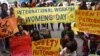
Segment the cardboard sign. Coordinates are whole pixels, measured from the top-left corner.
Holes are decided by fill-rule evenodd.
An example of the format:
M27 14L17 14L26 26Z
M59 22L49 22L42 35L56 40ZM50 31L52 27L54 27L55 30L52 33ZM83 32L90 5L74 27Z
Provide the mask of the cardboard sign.
M32 44L32 52L33 56L59 56L59 52L60 44L60 39L56 38L53 38L49 39L44 39L37 41L33 41Z
M75 18L75 12L74 14L75 10L75 7L73 6L68 6L66 7L44 7L30 8L16 8L14 9L15 13L15 15L19 20L21 24L28 24L26 25L33 24L38 24L51 23L56 23L63 22L64 23L69 22L73 22Z
M77 10L76 13L76 25L80 32L86 32L90 34L95 34L100 35L100 11L86 10Z
M17 27L17 19L16 21L15 17L7 17L9 18L1 19L0 20L0 37L8 37L12 35Z
M10 52L11 56L32 56L32 52L31 43L31 39L29 35L24 35L26 36L19 36L10 38L9 42L10 46Z

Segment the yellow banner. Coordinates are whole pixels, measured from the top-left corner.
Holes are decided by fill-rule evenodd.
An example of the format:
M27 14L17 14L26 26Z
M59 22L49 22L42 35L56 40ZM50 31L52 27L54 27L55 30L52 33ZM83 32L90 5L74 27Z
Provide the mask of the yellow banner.
M33 41L32 44L32 52L33 56L59 56L59 52L60 44L60 38L52 38L50 39L44 39L37 41Z
M84 32L86 32L92 34L96 34L100 35L100 11L96 11L88 10L77 10L76 13L76 25L79 30L79 31Z
M66 7L43 7L29 8L16 8L14 9L15 15L21 22L19 23L28 25L31 24L37 24L50 23L56 23L63 22L64 23L69 22L73 22L75 18L75 13L74 15L75 10L75 7L73 6L70 6Z

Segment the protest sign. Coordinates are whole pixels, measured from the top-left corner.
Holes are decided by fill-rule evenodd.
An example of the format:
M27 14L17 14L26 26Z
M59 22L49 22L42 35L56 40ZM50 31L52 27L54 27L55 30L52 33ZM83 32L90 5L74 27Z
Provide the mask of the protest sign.
M14 32L17 26L17 19L16 21L15 17L7 17L9 18L1 19L0 20L0 37L7 37L11 36Z
M68 6L66 7L44 7L30 8L16 8L14 9L15 15L21 22L21 24L28 24L26 25L33 24L37 24L50 23L58 23L63 22L64 23L69 22L73 22L75 17L75 16L74 12L75 8L74 6Z
M32 56L32 52L31 43L31 39L29 35L25 35L23 36L15 36L17 37L13 36L14 37L10 38L9 42L10 46L10 52L11 56Z
M80 32L87 32L87 33L100 35L100 11L86 10L77 10L76 13L76 25Z
M60 39L58 38L52 38L48 39L44 39L37 41L33 41L32 44L32 52L33 56L59 56L59 52L60 44Z

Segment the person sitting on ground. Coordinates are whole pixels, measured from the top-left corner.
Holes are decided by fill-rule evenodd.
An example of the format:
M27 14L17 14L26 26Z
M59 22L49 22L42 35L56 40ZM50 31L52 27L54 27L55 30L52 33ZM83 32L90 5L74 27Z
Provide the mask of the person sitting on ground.
M50 29L49 31L46 27L46 25L42 25L42 27L40 31L40 33L43 37L43 38L47 39L45 38L51 38L51 36Z
M16 36L28 35L28 32L22 29L24 28L20 25L18 25L18 28L19 32L15 33L15 37Z
M34 30L31 35L32 39L32 41L37 41L41 39L42 39L42 38L39 33L39 31L35 30Z

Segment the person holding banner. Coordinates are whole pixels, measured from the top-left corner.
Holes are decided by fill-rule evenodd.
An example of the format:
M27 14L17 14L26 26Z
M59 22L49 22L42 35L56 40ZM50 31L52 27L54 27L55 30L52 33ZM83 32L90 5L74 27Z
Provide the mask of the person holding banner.
M100 3L99 1L96 5L96 10L100 10Z
M60 6L66 7L67 5L67 1L66 0L62 3L64 4L60 3L57 5ZM60 28L60 25L61 23L58 23L58 29L57 30L61 29ZM63 27L65 27L65 23L63 23L62 22Z
M46 7L50 7L54 6L53 1L46 0L48 1L44 2L46 3L45 6ZM50 23L52 31L54 31L53 23ZM43 25L47 25L47 29L48 27L48 23Z
M36 1L32 0L29 0L28 5L29 9L30 8L36 7ZM31 30L37 30L37 28L36 24L31 24L33 25L28 25L28 27L29 29L27 30L31 32ZM39 24L38 29L40 29L40 25Z
M14 10L12 6L10 9L10 16L14 16Z
M30 27L31 29L33 25L24 25L23 23L23 25L19 22L23 27L24 29L25 30L30 32L31 31ZM22 2L21 7L24 8L29 7L27 6L29 5L24 2ZM19 17L17 18L21 21L25 21L20 19L22 18L21 17Z
M45 7L46 4L44 0L39 0L39 3L36 4L36 7ZM38 30L40 30L40 24L38 24Z
M36 5L36 4L35 0L29 0L28 7L35 7Z
M21 7L28 7L28 5L24 2L22 2L21 5Z
M86 5L86 2L83 1L83 3L82 1L79 7L80 10L87 10L88 9Z
M96 37L96 35L92 34L88 35L90 36L90 52L91 54L95 54L97 46Z

